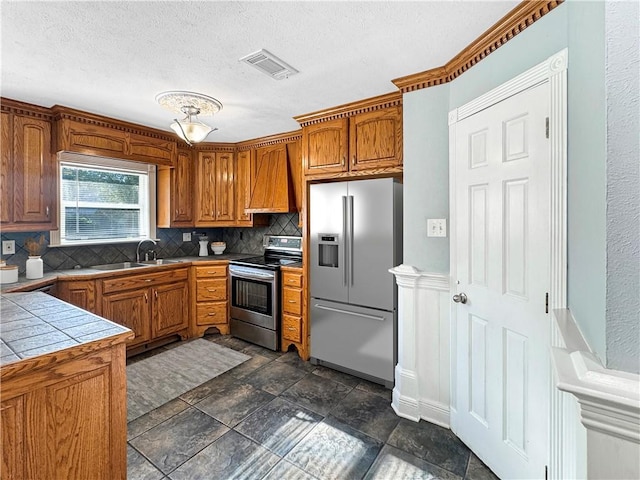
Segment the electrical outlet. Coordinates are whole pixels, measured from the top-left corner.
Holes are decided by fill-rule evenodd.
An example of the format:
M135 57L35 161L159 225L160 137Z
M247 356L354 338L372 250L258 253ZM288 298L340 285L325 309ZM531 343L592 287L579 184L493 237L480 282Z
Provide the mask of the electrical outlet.
M11 254L15 254L15 240L4 240L6 241L2 241L2 254L11 255Z
M427 219L427 237L447 237L446 224L446 219Z
M190 242L192 240L191 237L191 233L189 232L185 232L187 233L183 233L183 242Z

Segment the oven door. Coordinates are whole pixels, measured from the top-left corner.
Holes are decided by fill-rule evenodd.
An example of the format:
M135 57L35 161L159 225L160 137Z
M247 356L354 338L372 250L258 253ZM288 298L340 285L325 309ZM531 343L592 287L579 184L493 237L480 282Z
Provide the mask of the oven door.
M231 305L230 310L231 318L239 320L272 330L277 330L277 314L279 310L278 297L278 280L277 273L273 271L249 267L230 265L229 269L231 286Z

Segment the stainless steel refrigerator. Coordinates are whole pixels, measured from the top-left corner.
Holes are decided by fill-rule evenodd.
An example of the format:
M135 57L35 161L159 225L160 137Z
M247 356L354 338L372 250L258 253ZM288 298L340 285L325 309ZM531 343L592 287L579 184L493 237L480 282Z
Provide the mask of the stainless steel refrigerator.
M321 364L365 378L389 387L393 386L396 358L397 292L393 276L388 270L402 262L402 184L394 178L382 178L310 185L310 289L311 293L310 318L310 351L312 363Z

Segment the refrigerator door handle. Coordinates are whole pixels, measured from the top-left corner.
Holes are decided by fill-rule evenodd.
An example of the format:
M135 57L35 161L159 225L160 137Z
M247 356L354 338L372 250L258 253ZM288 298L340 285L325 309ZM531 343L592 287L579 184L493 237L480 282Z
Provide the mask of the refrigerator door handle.
M374 320L380 321L384 321L386 319L383 317L377 316L360 313L331 307L330 307L315 303L314 307L319 309L339 313L344 314L361 317Z
M348 257L347 248L347 231L348 226L347 219L347 197L342 195L342 208L343 230L342 234L343 242L342 249L343 247L343 272L344 270L343 286L347 287L348 280L347 278L348 274L347 261Z
M354 196L348 196L349 216L349 233L348 237L349 243L349 259L350 279L350 283L352 287L354 284Z

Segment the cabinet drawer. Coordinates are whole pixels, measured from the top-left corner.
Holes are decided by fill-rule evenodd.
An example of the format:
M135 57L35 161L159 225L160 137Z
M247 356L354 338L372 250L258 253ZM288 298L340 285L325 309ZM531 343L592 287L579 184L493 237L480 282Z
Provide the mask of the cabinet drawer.
M203 301L210 301L227 300L227 279L213 279L211 280L198 280L196 290L197 297L196 298L198 302Z
M302 274L295 272L283 272L282 281L283 286L295 287L300 288L302 287Z
M188 276L188 270L185 268L181 269L169 269L150 274L127 276L120 276L116 278L103 280L103 294L140 288L152 286L160 284L187 280Z
M283 288L283 312L295 315L301 315L302 311L302 290L294 288Z
M227 264L222 265L200 266L195 267L196 278L227 278Z
M283 338L300 343L302 341L302 337L301 318L298 316L294 316L283 314L282 319L282 334Z
M207 325L223 324L227 323L227 302L213 302L211 303L198 303L196 309L196 323L198 326Z

